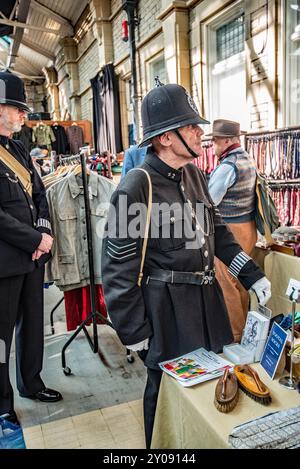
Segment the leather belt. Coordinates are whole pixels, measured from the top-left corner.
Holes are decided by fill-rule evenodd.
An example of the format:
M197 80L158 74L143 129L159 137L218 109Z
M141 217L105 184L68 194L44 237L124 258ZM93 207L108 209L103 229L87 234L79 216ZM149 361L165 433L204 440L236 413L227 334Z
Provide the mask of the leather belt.
M202 285L213 284L215 280L215 269L209 270L208 271L190 272L172 271L160 269L153 269L145 273L146 280L146 284L148 284L150 280L155 280L167 283L176 284L187 284Z

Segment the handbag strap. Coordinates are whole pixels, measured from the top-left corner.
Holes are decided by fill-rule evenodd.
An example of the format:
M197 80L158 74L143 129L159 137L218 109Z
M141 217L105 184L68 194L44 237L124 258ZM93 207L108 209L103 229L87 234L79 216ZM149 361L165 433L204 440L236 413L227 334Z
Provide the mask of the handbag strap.
M16 159L12 154L7 151L4 147L0 145L0 159L7 167L13 171L18 178L26 192L32 197L32 188L31 177L29 171L20 163Z
M148 181L148 201L147 212L145 228L142 250L140 268L137 283L137 284L140 288L141 286L143 275L143 271L146 252L149 234L149 230L151 217L152 205L152 184L151 179L149 174L145 169L141 168L133 168L132 171L134 170L138 170L143 172L146 174Z

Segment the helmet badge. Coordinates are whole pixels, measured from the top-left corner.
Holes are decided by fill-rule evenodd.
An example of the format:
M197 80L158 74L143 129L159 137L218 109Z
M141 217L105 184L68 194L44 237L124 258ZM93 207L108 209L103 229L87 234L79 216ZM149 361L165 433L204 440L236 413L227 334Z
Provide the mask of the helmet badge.
M193 99L186 90L185 93L187 97L187 100L189 105L193 110L195 113L199 115L199 112L195 103Z

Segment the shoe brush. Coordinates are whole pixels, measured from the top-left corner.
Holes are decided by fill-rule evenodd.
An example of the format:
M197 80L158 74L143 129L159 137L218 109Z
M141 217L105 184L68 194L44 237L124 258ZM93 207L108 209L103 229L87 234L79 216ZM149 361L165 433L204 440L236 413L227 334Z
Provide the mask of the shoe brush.
M269 388L261 381L258 374L251 366L247 365L238 365L234 367L234 372L237 378L239 386L244 393L252 399L259 403L263 405L269 405L272 401Z
M234 374L229 372L228 367L224 372L223 376L219 379L216 386L215 393L214 404L218 411L223 413L227 413L233 410L236 405L238 401L239 396L238 391L238 385L236 377Z

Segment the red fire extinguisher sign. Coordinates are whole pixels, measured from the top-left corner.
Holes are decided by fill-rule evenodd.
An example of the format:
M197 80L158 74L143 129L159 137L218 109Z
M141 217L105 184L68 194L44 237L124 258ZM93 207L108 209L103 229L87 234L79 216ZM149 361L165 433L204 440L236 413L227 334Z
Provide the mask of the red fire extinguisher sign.
M128 40L128 22L127 20L123 20L122 23L122 40L125 42L129 41Z

